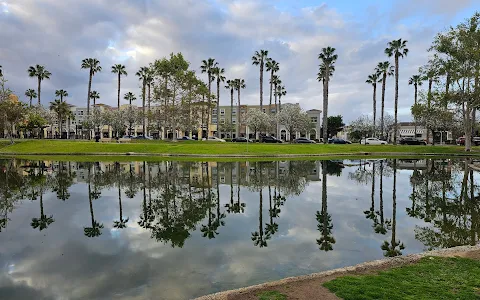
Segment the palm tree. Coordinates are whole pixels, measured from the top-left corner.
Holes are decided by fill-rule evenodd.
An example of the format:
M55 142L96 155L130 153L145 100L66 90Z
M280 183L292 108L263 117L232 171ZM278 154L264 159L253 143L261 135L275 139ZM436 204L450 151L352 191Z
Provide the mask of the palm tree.
M378 64L376 68L376 72L383 77L378 81L383 83L382 84L382 93L381 108L381 112L380 131L383 137L384 133L384 114L385 100L385 96L386 84L387 76L392 76L394 73L394 67L390 65L390 62L386 61L378 63Z
M251 238L254 243L255 246L259 246L260 248L267 247L267 240L269 240L271 236L269 231L264 233L263 228L263 192L260 188L259 195L260 193L259 210L259 231L257 231L253 232Z
M70 109L67 103L65 102L61 102L61 100L57 99L56 100L50 103L50 110L51 110L56 113L59 127L60 138L62 135L62 124Z
M96 91L91 91L90 95L90 99L94 100L93 101L93 107L96 107L96 99L97 101L100 97L100 94Z
M330 78L333 74L334 69L334 65L338 57L335 53L335 48L331 47L325 47L327 48L322 48L322 52L317 57L323 62L320 66L320 73L323 74L321 78L323 82L323 135L324 143L328 143L328 96L329 90L328 92Z
M57 90L55 91L55 95L56 97L60 97L60 101L63 102L63 98L69 96L67 91L62 89L61 90Z
M34 89L28 89L27 91L26 89L25 96L28 97L30 102L29 103L30 108L32 105L32 99L37 98L37 94Z
M100 61L95 58L87 58L82 60L81 68L84 69L89 69L89 81L88 85L87 102L87 115L89 115L90 109L90 99L91 91L92 79L94 75L102 70L102 68L100 65Z
M260 80L259 78L260 84L260 110L263 111L263 75L265 62L268 61L268 50L261 50L259 51L255 51L254 56L252 56L252 64L260 67Z
M38 103L40 106L41 102L41 82L46 79L50 79L51 73L47 70L46 70L44 66L36 64L38 65L34 66L30 66L28 70L28 73L29 77L36 77L38 81L37 93L38 97Z
M402 255L401 250L405 249L404 244L396 240L396 181L397 161L395 158L393 161L393 193L392 191L393 199L393 213L392 224L392 235L391 242L385 241L381 247L381 249L385 251L384 255L388 257L392 257ZM398 250L397 248L398 245Z
M230 122L232 122L233 118L233 110L234 96L235 84L235 80L228 80L226 81L227 85L226 84L225 88L230 90L231 101L230 118ZM232 138L232 132L230 132L230 138Z
M424 80L428 81L427 105L427 106L430 110L431 107L431 102L433 97L432 90L433 82L439 81L438 80L438 75L439 71L436 65L436 61L429 60L428 64L423 68L420 68L420 72L424 74ZM427 143L429 143L430 130L427 126L426 131L427 129ZM475 120L475 109L473 112L473 120Z
M148 67L141 67L139 71L136 74L136 75L142 83L142 122L143 134L145 137L146 133L145 114L146 91L147 82L148 80L151 72Z
M118 185L118 190L119 208L119 220L114 221L114 228L122 229L127 227L127 224L126 224L129 220L129 218L123 219L123 214L121 196L121 186L119 182Z
M71 138L70 137L70 124L72 120L75 120L75 114L69 109L66 116L67 118L67 139Z
M40 231L47 228L50 224L54 222L53 215L51 215L48 217L44 214L43 203L43 192L41 192L40 195L40 206L41 214L40 218L33 218L31 222L31 225L34 229L39 228Z
M277 88L278 102L278 111L281 111L281 100L282 96L285 96L287 94L287 90L286 92L285 86L280 86L280 84Z
M220 114L219 110L220 102L220 83L225 81L225 79L226 79L224 75L225 73L225 69L217 66L217 67L214 68L213 71L214 76L216 76L217 84L217 101L216 105L217 115L217 132L216 136L219 137L220 137L219 126L218 127L219 122L219 118Z
M201 69L201 73L207 73L208 79L208 90L207 101L208 103L207 108L208 106L207 113L207 131L209 131L208 126L210 123L211 98L212 96L211 93L211 83L215 78L213 72L214 74L214 70L217 66L219 64L215 62L215 59L211 58L206 59L208 60L203 60L202 63ZM207 132L207 135L209 135L209 132Z
M127 74L125 65L120 64L116 64L112 66L111 71L113 73L117 74L118 76L118 87L117 94L118 100L117 98L118 106L118 110L120 107L120 93L121 81L121 77L122 75L126 76L129 74Z
M378 72L372 73L374 74L369 75L366 81L366 83L371 84L373 87L373 131L371 132L375 133L376 117L376 93L377 83L379 79L379 75Z
M424 83L423 82L424 79L422 75L414 75L410 77L409 80L408 84L410 85L414 85L414 104L417 105L418 90L418 86L420 86ZM415 139L417 136L417 127L416 118L414 118L414 131Z
M132 105L132 101L135 101L136 100L136 96L131 92L129 92L124 95L124 100L128 101L130 106Z
M90 227L84 227L84 234L88 237L97 237L101 235L102 233L100 229L104 228L104 225L95 220L94 215L93 207L92 198L97 198L98 192L92 192L91 187L91 185L90 166L88 166L88 191L90 208L91 222L92 226Z
M0 64L0 77L3 77L3 68Z
M335 239L332 234L333 225L332 222L332 218L327 209L327 162L323 160L322 165L322 208L321 212L317 211L316 214L316 218L318 223L317 228L320 232L321 236L320 239L317 239L317 244L321 247L318 249L325 251L325 252L333 250L333 246L332 245L336 243Z
M272 101L273 90L274 84L274 79L273 79L275 75L274 74L279 71L279 63L272 59L268 58L266 64L266 70L267 72L271 72L270 77L270 98L269 105L270 105L269 109L271 109Z
M406 48L407 40L397 39L399 40L394 40L388 43L388 47L385 49L385 53L390 57L394 56L395 62L395 95L394 118L394 145L398 144L397 143L398 121L398 91L399 69L399 58L402 58L407 55L409 50Z
M279 94L277 93L278 87L283 83L278 75L273 75L271 81L271 82L273 85L274 94L275 104L275 114L279 113L278 112L278 98Z
M245 89L246 87L245 80L243 79L235 79L234 81L235 87L235 91L236 89L238 93L237 98L238 96L237 111L237 132L236 137L239 137L240 135L241 119L241 109L240 111L241 101L240 95L241 93L241 89Z

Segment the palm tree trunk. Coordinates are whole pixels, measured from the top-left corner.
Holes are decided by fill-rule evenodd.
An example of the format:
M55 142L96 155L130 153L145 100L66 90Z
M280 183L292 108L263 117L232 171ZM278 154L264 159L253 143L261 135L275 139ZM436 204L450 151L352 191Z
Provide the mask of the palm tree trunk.
M237 135L235 136L239 137L240 136L241 124L241 114L240 107L241 103L240 98L240 91L241 87L238 87L238 100L237 117Z
M89 80L88 87L87 104L87 116L91 115L90 114L90 98L91 88L93 73L92 69L90 68Z
M431 78L429 78L428 82L428 86L427 103L427 108L429 109L431 108L432 92L433 79ZM426 126L427 134L427 144L431 143L430 142L430 129L427 122Z
M395 57L395 98L394 117L394 145L398 144L397 143L398 125L398 91L399 71L399 59L397 54Z
M217 78L217 101L216 105L217 115L217 123L216 121L217 128L217 132L216 136L219 137L220 137L220 128L219 123L220 125L219 119L220 113L219 109L220 99L220 80L221 79ZM220 78L220 73L219 76Z
M209 71L208 76L208 94L209 92L207 99L207 118L206 122L207 130L207 138L210 134L209 129L210 122L211 104L211 75Z
M393 164L393 189L392 193L393 205L393 210L392 215L393 213L392 220L392 236L391 245L393 250L395 250L396 246L396 196L396 190L397 178L396 174L397 170L397 161L398 160L394 159Z
M120 95L121 79L121 75L119 71L118 76L118 82L117 97L117 104L119 110L120 108Z
M38 105L42 104L41 103L41 80L42 79L38 78L38 89L37 87L38 91Z
M274 73L273 69L271 72L270 83L270 92L269 107L269 111L270 109L271 111L272 100L273 84L272 80ZM270 111L268 112L270 115Z
M230 113L231 111L230 116L230 123L233 124L233 110L234 94L234 89L232 88L230 89L231 99L231 108ZM232 126L230 126L230 138L232 138Z
M379 203L380 217L380 223L383 228L384 221L383 206L383 161L381 161L380 168L380 176L379 188L380 190L379 199L380 205Z
M376 81L373 86L373 129L372 133L374 137L375 136L376 118L376 90L377 88Z
M29 107L32 107L32 98L34 97L30 96Z
M121 188L119 183L118 188L118 192L119 206L119 210L120 222L123 222L122 209L121 192Z
M260 64L260 111L264 112L263 111L263 70L264 68L263 57L262 60Z
M415 107L417 105L418 93L418 86L416 82L414 85L414 103ZM414 132L415 140L417 137L417 122L415 116L414 118Z
M95 228L95 224L94 217L93 207L91 193L91 185L89 181L88 186L89 200L90 212L91 216L92 228ZM89 176L90 178L90 175Z
M145 117L145 113L146 89L146 85L144 81L142 88L142 112L143 114L142 119L142 123L143 135L146 136L146 128Z
M148 91L148 116L150 116L151 108L151 84L149 84L147 85ZM147 123L147 127L149 124L150 123ZM150 136L150 134L146 134L149 136ZM148 122L148 119L147 120Z
M380 129L382 137L383 139L384 135L384 113L385 103L385 99L386 83L387 75L384 71L382 81L382 90L381 109L381 120Z
M323 83L323 136L324 144L328 144L328 88L329 82L330 66L326 65L324 78Z
M43 201L43 190L41 190L40 193L40 202L41 218L43 219L44 214Z
M372 173L372 178L371 195L371 205L372 211L374 211L375 203L375 162L373 162Z
M275 82L274 88L275 94L274 92L275 106L275 115L279 114L278 113L277 98L277 85ZM276 118L276 138L278 138L280 137L279 128L278 118Z

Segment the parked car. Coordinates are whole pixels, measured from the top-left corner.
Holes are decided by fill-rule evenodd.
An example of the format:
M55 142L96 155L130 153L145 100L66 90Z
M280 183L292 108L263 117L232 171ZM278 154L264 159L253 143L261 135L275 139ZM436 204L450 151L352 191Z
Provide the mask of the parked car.
M462 145L461 146L465 145L465 137L460 137L456 140L456 144L458 145ZM480 137L473 137L472 140L472 145L478 146L479 144L480 146Z
M367 145L386 145L389 144L385 141L381 140L377 138L365 138L360 141L360 144Z
M298 138L294 140L295 143L304 144L315 144L316 142L307 138Z
M262 137L261 138L261 142L264 143L282 143L282 141L272 136L264 136Z
M205 140L207 141L218 142L227 142L223 139L222 139L215 137L211 136L213 137L209 137Z
M125 135L121 138L126 139L133 139L136 137L134 136L129 135Z
M339 138L332 138L334 139L329 139L328 143L331 144L351 144L351 142L350 141Z
M132 137L132 139L145 140L153 140L153 138L149 136L146 136L140 135L136 137Z
M249 143L253 143L253 140L245 138L246 137L237 137L239 138L234 138L230 141L240 143L244 143L248 142Z
M425 140L415 138L411 137L407 137L400 139L400 142L398 142L402 145L425 145L427 144Z
M179 141L192 141L193 139L187 136L183 136L183 137L176 139Z

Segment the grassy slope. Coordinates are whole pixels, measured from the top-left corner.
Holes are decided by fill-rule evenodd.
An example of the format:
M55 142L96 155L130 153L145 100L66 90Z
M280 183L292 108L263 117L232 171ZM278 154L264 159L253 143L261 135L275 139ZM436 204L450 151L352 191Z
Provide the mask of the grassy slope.
M2 147L0 143L0 154L47 154L69 154L73 153L77 154L88 153L113 153L124 154L128 152L143 153L188 154L204 154L213 155L218 154L237 155L269 155L296 154L300 155L348 153L376 152L415 153L421 154L426 153L446 154L451 153L463 153L463 148L456 146L396 146L390 145L368 146L356 144L348 145L330 145L316 144L310 145L274 144L249 144L247 153L247 144L200 142L163 142L153 141L138 143L119 144L115 143L100 143L80 141L57 141L45 140L33 141L19 141L12 145Z
M353 276L347 276L338 278L324 284L328 288L338 296L346 300L389 299L389 300L404 299L480 299L480 261L460 258L452 258L428 257L423 259L418 263L413 265L392 269L388 271L381 272L377 275Z

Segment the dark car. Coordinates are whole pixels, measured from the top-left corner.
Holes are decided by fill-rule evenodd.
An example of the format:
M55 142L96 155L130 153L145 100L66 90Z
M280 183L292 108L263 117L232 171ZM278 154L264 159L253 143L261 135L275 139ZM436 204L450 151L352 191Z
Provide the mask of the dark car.
M261 142L264 143L282 143L282 141L272 136L264 136L262 137L261 138Z
M176 139L179 141L192 141L193 139L187 136L183 136L183 137Z
M249 142L247 143L252 143L253 141L244 137L240 137L236 138L234 138L230 141L234 142L243 143Z
M400 140L400 144L403 145L425 145L427 144L426 141L418 139L411 137L405 137Z
M351 142L350 141L339 138L332 138L334 139L329 139L328 143L331 144L351 144Z
M294 140L295 143L306 144L315 144L315 141L311 140L307 138L298 138Z
M480 137L472 137L472 145L479 146L480 144ZM459 145L464 146L465 144L465 137L460 137L456 140L456 144Z

